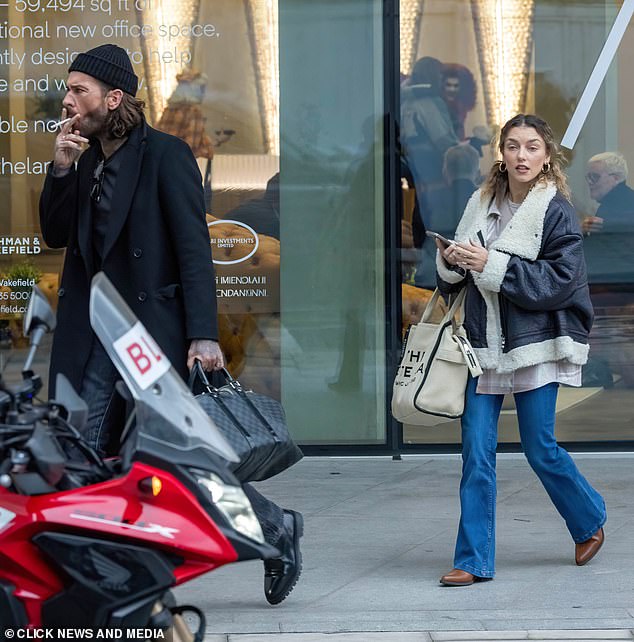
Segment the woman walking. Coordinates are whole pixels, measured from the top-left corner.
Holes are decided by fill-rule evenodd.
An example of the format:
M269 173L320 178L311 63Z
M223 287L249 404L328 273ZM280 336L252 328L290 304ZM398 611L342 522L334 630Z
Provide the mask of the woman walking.
M480 377L468 381L462 427L462 478L460 486L461 513L453 569L439 581L446 586L465 586L494 577L497 425L504 394L514 393L522 446L527 460L540 479L575 542L575 564L584 565L594 557L603 544L606 507L602 497L581 474L568 453L557 444L554 434L556 398L559 384L581 386L581 367L587 360L589 334L593 318L586 273L582 235L561 166L560 153L549 125L537 116L519 114L502 127L499 149L503 160L495 163L483 187L471 197L456 232L456 243L446 247L438 241L437 267L439 287L444 294L454 293L466 286L465 325L484 372Z

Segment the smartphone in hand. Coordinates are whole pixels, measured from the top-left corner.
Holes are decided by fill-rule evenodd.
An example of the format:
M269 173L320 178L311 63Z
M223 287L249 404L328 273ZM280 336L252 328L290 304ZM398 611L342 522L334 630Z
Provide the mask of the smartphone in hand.
M432 238L440 240L441 242L442 243L448 247L451 245L457 243L455 242L457 241L448 239L440 234L435 232L430 231L426 231L426 235Z

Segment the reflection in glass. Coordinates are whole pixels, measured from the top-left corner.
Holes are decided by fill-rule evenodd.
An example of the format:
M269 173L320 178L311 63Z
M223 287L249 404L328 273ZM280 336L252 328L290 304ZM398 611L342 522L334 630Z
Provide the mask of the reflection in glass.
M518 112L534 112L551 122L558 137L563 135L621 4L602 0L583 3L560 0L472 0L468 3L426 0L415 43L410 41L413 28L403 29L402 51L416 51L409 69L403 60L403 70L412 75L416 59L432 56L443 63L443 69L465 67L475 79L475 103L470 111L451 110L451 92L458 88L443 86L441 95L448 104L456 137L480 153L480 167L489 167L492 159L489 144L499 124ZM561 389L557 410L558 437L563 441L630 440L634 437L631 425L631 389L634 385L634 337L631 331L634 305L634 198L622 162L619 170L605 166L603 152L618 152L630 167L634 166L634 126L631 118L632 96L628 63L634 50L634 26L630 24L574 149L568 152L567 174L572 188L572 201L584 228L584 243L593 303L596 317L590 340L590 360L583 370L583 387ZM403 323L416 322L435 279L435 247L425 239L420 262L412 269L408 247L411 236L406 218L402 225ZM448 236L460 215L458 203L480 182L476 171L455 194L456 209L445 199L450 185L446 151L442 172L443 186L416 185L416 203L425 227ZM430 434L405 425L405 443L449 443L459 441L459 426L455 425ZM506 404L501 417L499 442L518 442L514 405ZM415 166L411 146L402 140L405 166ZM408 184L403 210L409 217L416 216L411 206L411 190ZM400 86L402 103L407 100L409 79ZM401 10L410 11L416 3L401 0ZM464 156L464 170L473 161Z
M246 13L254 67L256 75L258 102L262 126L265 152L270 154L279 155L279 61L278 38L278 0L245 0Z
M402 0L400 7L400 56L401 72L402 76L407 76L410 74L414 64L419 40L422 15L424 8L424 0Z
M527 91L532 45L532 19L535 0L471 0L479 57L484 83L484 93L489 121L499 125L523 110Z
M151 33L141 37L141 48L143 52L143 64L147 81L148 105L151 121L156 122L160 118L169 98L177 84L177 74L192 62L195 38L185 35L175 35L168 38L159 36L159 26L168 24L185 27L196 23L199 12L200 0L155 0L143 4L143 9L136 8L138 24L152 25Z

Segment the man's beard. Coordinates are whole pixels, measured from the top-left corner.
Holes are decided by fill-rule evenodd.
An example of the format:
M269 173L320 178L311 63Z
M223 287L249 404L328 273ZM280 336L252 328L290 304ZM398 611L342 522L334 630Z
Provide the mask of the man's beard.
M81 117L81 124L80 131L82 136L91 139L98 138L105 134L107 129L108 113L107 109L98 108L86 113L86 114Z

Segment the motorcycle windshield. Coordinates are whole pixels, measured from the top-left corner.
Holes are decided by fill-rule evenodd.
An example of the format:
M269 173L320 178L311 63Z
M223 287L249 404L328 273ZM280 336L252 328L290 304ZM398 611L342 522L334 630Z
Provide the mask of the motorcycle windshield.
M90 301L90 320L92 327L134 398L137 406L146 406L151 412L138 413L143 417L158 415L166 421L138 421L137 430L142 437L168 447L186 451L201 448L212 451L230 462L239 461L235 453L213 422L205 413L149 333L139 321L104 273L100 272L92 278Z

